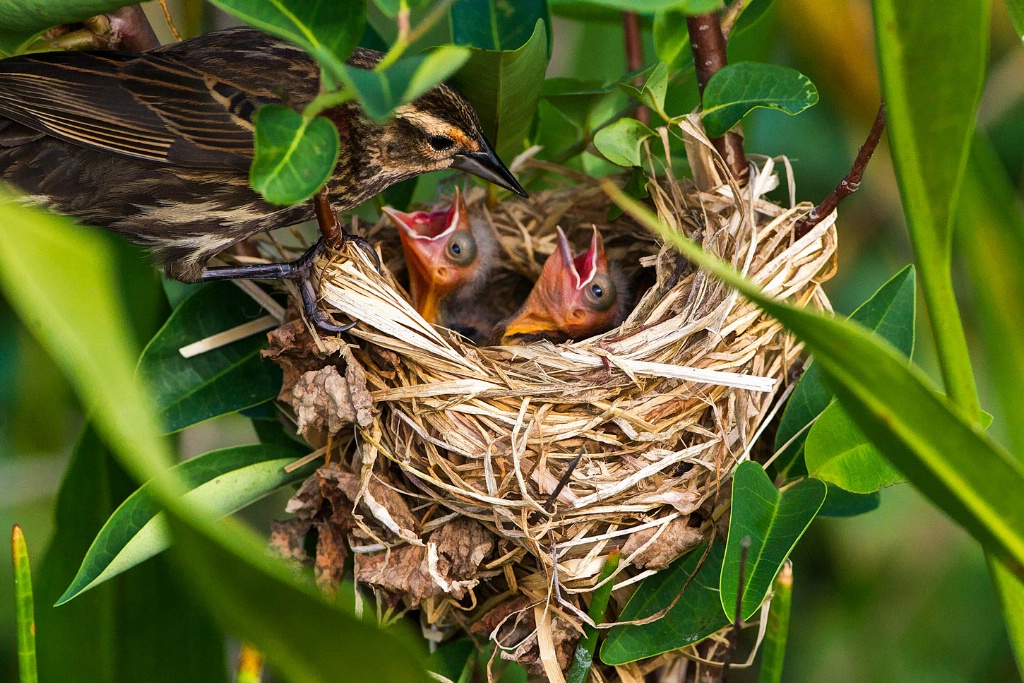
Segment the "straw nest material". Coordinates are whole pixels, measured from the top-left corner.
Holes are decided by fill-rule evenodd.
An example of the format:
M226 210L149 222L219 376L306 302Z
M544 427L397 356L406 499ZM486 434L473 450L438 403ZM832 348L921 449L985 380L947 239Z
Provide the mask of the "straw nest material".
M555 187L489 207L484 190L469 192L469 209L486 217L499 239L506 267L534 278L555 246L555 226L571 231L598 224L613 259L635 264L637 281L653 282L622 326L598 337L572 343L480 348L422 320L386 267L381 274L358 248L321 266L322 302L361 323L340 340L313 338L299 320L273 333L271 352L286 370L282 399L293 407L300 431L329 456L327 462L288 505L298 517L277 530L280 548L304 558L294 538L314 526L318 532L316 571L324 587L337 586L346 557L354 553L356 582L373 587L384 615L420 608L425 634L439 640L456 628L497 643L499 652L557 680L573 651L595 583L610 550L622 549L609 619L619 611L633 589L619 590L649 576L715 533L729 496L723 488L735 464L746 457L801 349L777 322L657 241L628 216L609 221L611 202L591 178L528 160L518 171L545 173ZM834 272L834 215L797 240L793 228L810 206L782 207L763 197L779 185L775 161L762 158L742 189L729 179L721 160L693 118L671 133L684 135L693 179L677 180L663 163L649 180L650 201L663 221L735 266L776 298L828 310L821 284ZM387 235L382 223L370 237Z

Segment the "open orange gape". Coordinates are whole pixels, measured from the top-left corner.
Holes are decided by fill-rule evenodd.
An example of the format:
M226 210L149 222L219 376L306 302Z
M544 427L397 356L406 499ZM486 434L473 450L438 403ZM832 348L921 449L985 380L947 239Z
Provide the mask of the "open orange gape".
M360 249L319 263L322 302L361 322L342 338L315 339L299 319L271 333L271 354L286 370L281 400L292 408L300 431L328 460L287 506L296 518L278 526L275 539L281 550L314 563L321 586L336 591L348 556L353 556L355 582L374 589L384 615L420 608L423 630L435 642L457 629L497 643L496 652L550 678L567 666L584 623L590 595L610 551L621 550L609 616L618 615L636 584L715 534L728 505L729 473L746 457L782 392L801 347L774 320L659 242L627 216L609 220L612 203L592 178L529 160L523 168L545 174L555 187L489 207L482 189L467 192L466 208L489 224L500 248L501 277L537 279L548 256L558 248L558 228L580 237L598 225L609 258L620 264L636 287L623 324L599 336L560 345L544 341L512 346L476 347L448 329L430 327L414 309L387 267L380 272ZM764 197L779 185L775 160L761 159L743 188L733 183L694 117L674 132L684 135L693 179L676 179L663 163L649 181L650 200L663 222L735 266L774 297L821 309L830 308L820 285L833 274L836 239L834 214L797 240L793 228L811 206L781 207ZM629 664L636 677L676 656L698 656L692 646L651 661ZM369 237L398 244L393 226L382 220ZM307 559L298 540L315 528L316 557ZM698 655L716 657L712 644Z

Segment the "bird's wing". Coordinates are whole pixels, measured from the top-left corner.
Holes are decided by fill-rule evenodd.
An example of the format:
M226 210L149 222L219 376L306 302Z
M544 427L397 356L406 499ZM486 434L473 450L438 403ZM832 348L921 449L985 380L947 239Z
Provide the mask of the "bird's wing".
M144 54L60 52L40 53L0 61L0 116L66 141L114 153L176 165L199 168L248 169L253 155L252 117L259 105L280 100L281 94L298 102L309 100L317 89L315 65L311 85L296 79L295 66L287 64L287 58L303 54L296 49L246 59L247 51L218 52L215 45L198 45L195 54L182 50L161 50Z

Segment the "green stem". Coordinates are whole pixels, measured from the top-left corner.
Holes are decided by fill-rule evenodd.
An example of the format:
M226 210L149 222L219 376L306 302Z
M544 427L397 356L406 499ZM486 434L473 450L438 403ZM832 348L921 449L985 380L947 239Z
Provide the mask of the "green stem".
M439 21L447 15L447 10L454 0L446 0L437 4L425 18L412 30L404 37L400 35L388 51L374 69L376 71L384 71L395 63L410 46L414 44L421 38Z
M355 94L348 90L337 90L318 94L302 111L303 118L308 122L317 117L322 111L342 104L355 99Z
M773 596L769 613L758 683L781 683L783 662L787 644L791 606L792 584L792 564L787 561L773 583Z
M584 634L577 646L572 664L566 676L566 683L586 683L600 635L599 629L592 626L584 625ZM614 582L609 579L618 567L621 554L617 549L609 553L597 583L605 582L601 587L594 591L588 615L595 624L603 623Z
M12 557L14 572L15 598L19 668L19 683L37 683L38 679L36 654L34 610L30 566L25 540L20 526L14 525L12 532Z

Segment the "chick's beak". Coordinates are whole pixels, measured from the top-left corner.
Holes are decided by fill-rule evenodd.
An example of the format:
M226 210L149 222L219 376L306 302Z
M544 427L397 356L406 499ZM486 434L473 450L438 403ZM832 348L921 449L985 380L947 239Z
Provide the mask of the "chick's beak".
M528 197L527 193L484 138L480 137L481 151L455 154L452 166L457 169L465 171L513 192L523 197Z
M515 343L515 337L555 337L564 336L567 330L573 326L572 316L578 296L579 277L573 257L571 247L560 227L557 231L558 237L558 247L545 262L540 276L523 306L508 323L501 338L501 344Z

